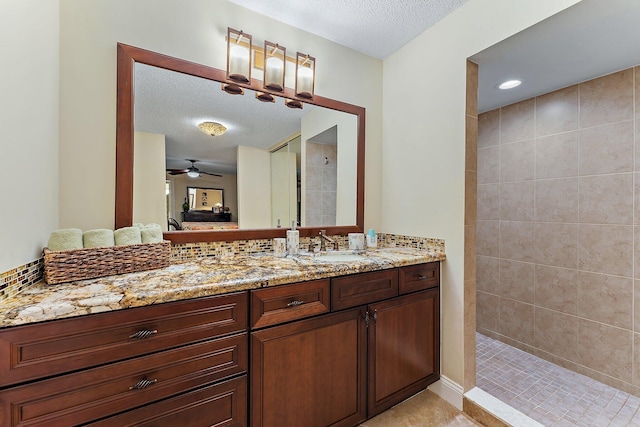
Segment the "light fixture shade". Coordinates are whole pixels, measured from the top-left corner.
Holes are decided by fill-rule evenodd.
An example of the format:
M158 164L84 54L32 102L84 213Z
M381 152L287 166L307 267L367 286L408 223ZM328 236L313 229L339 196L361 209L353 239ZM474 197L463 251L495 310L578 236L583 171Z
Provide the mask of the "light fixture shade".
M187 172L188 177L194 178L198 178L200 175L199 171L195 170L191 170Z
M216 122L201 122L198 126L202 132L213 137L221 135L226 132L227 128L221 124Z
M283 92L285 85L285 78L286 48L265 40L264 45L264 62L264 72L263 87L272 91Z
M297 109L301 109L304 107L303 106L302 102L292 99L285 99L285 105L290 108Z
M315 58L308 55L297 52L296 59L296 69L295 90L296 96L308 99L312 99L314 94L315 72L315 66L316 62Z
M271 94L263 92L256 92L255 96L256 98L257 99L263 102L270 102L275 103L275 99Z
M246 84L251 82L251 67L252 36L243 32L228 27L227 38L227 79L236 82Z

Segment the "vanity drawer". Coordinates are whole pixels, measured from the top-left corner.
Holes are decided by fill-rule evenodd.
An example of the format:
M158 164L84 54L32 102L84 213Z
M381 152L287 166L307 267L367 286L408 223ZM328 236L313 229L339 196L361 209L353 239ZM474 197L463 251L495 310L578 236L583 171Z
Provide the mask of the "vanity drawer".
M246 292L238 293L122 310L55 321L47 323L15 327L0 331L0 387L28 380L46 377L154 352L189 343L247 330L248 297Z
M0 393L0 413L9 414L12 426L27 425L31 426L74 425L99 419L109 415L140 406L209 384L214 381L246 372L248 360L248 339L246 333L193 344L133 359L8 389Z
M394 269L350 275L331 279L331 307L334 311L366 304L377 301L398 296L398 270Z
M247 425L247 375L193 391L105 419L88 425L92 427L135 426L141 427L162 426L201 427L235 427Z
M428 263L401 267L399 270L399 294L404 294L439 286L439 272L440 262L432 262Z
M330 308L330 279L323 279L306 282L285 285L251 291L251 328L260 328L329 312Z

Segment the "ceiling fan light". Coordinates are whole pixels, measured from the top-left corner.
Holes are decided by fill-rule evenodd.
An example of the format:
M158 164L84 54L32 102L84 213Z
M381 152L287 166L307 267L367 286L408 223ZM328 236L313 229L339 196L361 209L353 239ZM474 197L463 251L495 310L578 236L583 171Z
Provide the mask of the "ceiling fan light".
M187 172L187 175L192 178L198 178L200 175L198 171L192 171L194 170Z
M227 128L221 124L216 122L201 122L198 126L202 132L213 137L222 135L226 132Z

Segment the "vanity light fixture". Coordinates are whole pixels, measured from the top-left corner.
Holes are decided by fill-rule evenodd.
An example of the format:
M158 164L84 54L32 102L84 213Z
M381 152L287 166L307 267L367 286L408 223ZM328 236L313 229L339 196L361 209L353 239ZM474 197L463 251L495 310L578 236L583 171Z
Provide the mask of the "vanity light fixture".
M251 71L252 65L251 61L252 49L252 36L243 32L228 27L227 36L227 79L237 83L246 84L251 83Z
M263 102L270 102L275 103L275 99L273 96L268 93L263 92L259 92L257 91L255 96L256 98L257 99Z
M500 84L497 88L505 90L507 89L511 89L521 85L522 81L520 80L514 79L512 80L508 80Z
M296 59L296 68L295 91L296 96L309 99L312 99L314 94L315 66L316 61L315 58L308 55L297 52Z
M265 40L264 45L263 57L264 57L263 63L264 71L263 87L272 91L283 92L285 85L285 74L286 48L277 44Z
M290 108L301 109L303 108L303 106L302 102L298 101L299 100L285 99L285 105Z
M201 131L208 135L212 137L219 136L225 133L227 129L226 127L219 123L215 122L206 121L199 124L198 125Z

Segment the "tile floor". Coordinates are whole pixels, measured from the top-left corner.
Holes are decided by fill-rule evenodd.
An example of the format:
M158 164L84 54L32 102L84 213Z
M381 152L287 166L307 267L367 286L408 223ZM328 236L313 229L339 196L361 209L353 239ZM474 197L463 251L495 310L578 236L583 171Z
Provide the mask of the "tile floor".
M373 418L364 422L360 427L468 427L466 426L474 427L481 426L450 404L429 390L426 390L395 406Z
M640 426L640 398L621 391L582 375L568 370L481 334L477 334L477 386L483 390L546 426L612 427L633 426Z

